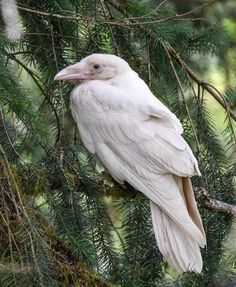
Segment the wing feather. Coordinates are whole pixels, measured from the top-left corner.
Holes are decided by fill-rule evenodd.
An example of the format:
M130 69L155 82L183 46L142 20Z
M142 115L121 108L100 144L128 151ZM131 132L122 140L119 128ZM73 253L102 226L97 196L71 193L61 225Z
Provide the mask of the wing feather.
M137 162L141 159L145 161L145 168L151 163L154 170L156 165L159 173L159 163L164 167L163 172L171 172L181 176L190 176L196 174L200 174L197 163L188 145L181 136L182 128L178 119L161 103L157 104L151 96L147 98L147 104L140 104L139 99L134 97L132 101L130 95L110 85L106 85L100 81L94 81L93 85L89 83L85 94L85 88L80 89L80 86L75 90L72 96L72 112L82 136L84 144L90 151L95 152L95 143L102 143L104 142L118 146L122 151L123 147L127 150L132 149Z

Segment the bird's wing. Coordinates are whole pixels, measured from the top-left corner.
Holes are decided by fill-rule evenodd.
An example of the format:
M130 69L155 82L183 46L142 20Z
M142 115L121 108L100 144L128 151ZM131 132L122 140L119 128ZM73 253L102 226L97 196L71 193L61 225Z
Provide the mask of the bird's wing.
M152 104L152 100L147 99L148 105L140 105L128 94L118 88L103 84L99 81L95 81L91 84L85 85L76 89L72 96L72 112L76 121L84 143L89 150L96 153L104 165L115 179L120 182L127 181L154 202L180 226L184 230L199 239L199 244L204 245L204 239L201 233L195 224L190 219L186 206L184 196L177 187L172 173L181 176L190 176L196 173L197 167L197 163L189 147L180 134L180 129L179 124L174 115L168 109L161 106Z
M95 153L97 143L106 143L108 146L116 148L129 149L132 154L132 159L135 163L140 156L143 160L139 168L147 171L151 168L159 173L161 168L162 173L171 172L180 176L191 176L199 172L196 159L193 155L191 150L181 135L182 131L182 127L179 121L174 114L169 111L162 103L149 97L143 99L142 104L131 95L115 87L101 83L101 81L93 81L92 84L87 84L88 88L80 87L74 90L71 99L71 107L73 116L78 126L83 142L90 152Z

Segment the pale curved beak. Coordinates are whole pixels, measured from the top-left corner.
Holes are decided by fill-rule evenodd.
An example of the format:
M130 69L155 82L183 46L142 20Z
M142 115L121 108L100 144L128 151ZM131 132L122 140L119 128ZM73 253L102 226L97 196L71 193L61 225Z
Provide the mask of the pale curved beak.
M54 80L89 80L93 74L89 70L81 68L80 70L77 66L76 69L73 65L66 68L65 68L59 72L58 72L54 78Z

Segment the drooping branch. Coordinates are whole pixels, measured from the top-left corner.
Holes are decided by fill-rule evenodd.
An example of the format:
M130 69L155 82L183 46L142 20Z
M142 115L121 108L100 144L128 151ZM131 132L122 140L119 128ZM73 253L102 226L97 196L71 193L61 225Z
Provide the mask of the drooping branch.
M225 109L232 119L236 121L236 115L230 108L229 104L217 90L217 89L195 74L192 70L180 56L170 44L161 41L163 45L168 52L183 68L191 79L205 90ZM197 8L180 15L176 15L172 17L165 19L160 19L152 21L144 22L138 19L142 17L125 18L113 21L108 21L107 19L104 21L100 19L90 18L83 18L80 14L79 17L82 20L91 22L91 21L109 25L116 25L126 27L137 25L141 25L140 29L145 31L145 25L156 24L164 22L162 21L167 21L176 20L190 14L192 14L208 5L209 5L215 2L215 0L208 2ZM25 7L18 6L19 9L26 12L46 16L51 17L55 17L61 19L76 21L79 15L74 16L73 14L68 16L69 15L64 15L56 13L52 13L30 9ZM123 15L125 12L125 7L117 2L113 0L107 0L107 2Z
M195 74L192 70L180 56L170 44L162 40L159 40L162 45L164 48L170 55L172 57L180 64L191 79L200 86L204 89L226 110L228 114L232 119L236 121L236 115L230 108L229 104L219 92L218 90L204 80L203 80ZM125 12L124 8L115 1L113 0L107 0L107 2L111 5L118 11L123 14ZM213 4L216 1L210 1L199 7L198 6L198 10L203 8L207 5ZM149 33L145 27L144 23L142 23L142 27L140 27L140 29L149 34ZM129 20L131 24L136 23L134 18ZM194 10L187 12L187 14L190 14L196 12L195 8ZM177 17L185 15L186 13L185 14L175 16ZM152 38L151 34L149 38Z
M218 91L208 83L195 74L192 70L188 65L180 56L170 44L163 41L161 43L169 55L178 63L179 63L191 79L209 93L228 113L232 119L236 120L236 114L230 109L229 105L226 100L222 97ZM197 199L200 205L201 205L208 209L214 210L235 216L236 216L236 206L210 198L210 197L205 190L203 193L201 192L201 196L197 196ZM117 197L123 197L121 196L130 197L136 196L137 192L130 187L123 187L113 181L105 179L101 181L101 190L105 195L109 195ZM51 13L43 11L39 11L31 9L24 7L17 7L21 10L26 12L50 17L54 17L62 19L71 20L77 20L78 15L73 15L73 14L69 16L56 13ZM128 26L132 26L135 24L141 24L144 26L140 29L147 31L145 29L145 22L136 22L139 20L137 16L132 18L125 18L114 21L104 21L98 20L98 22L103 23L118 25ZM123 14L124 14L125 8L124 6L113 0L107 0L106 2L113 6L116 10ZM176 19L190 14L195 12L195 10L187 12L181 15L177 15L171 18L165 19L160 19L156 21L160 23L167 20L176 20ZM202 8L212 3L215 1L211 1L199 7ZM32 78L37 81L37 80L32 73ZM200 191L196 189L196 196ZM79 16L82 20L83 18L79 14ZM18 59L14 58L12 59L16 61ZM148 21L146 24L151 24ZM148 36L152 37L149 33ZM87 18L86 20L92 20ZM91 19L95 21L97 19Z
M138 196L143 196L143 194L135 189L130 185L126 183L122 185L118 183L106 172L102 172L99 176L93 179L97 184L100 194L106 196L116 198L128 198L132 199ZM209 210L213 210L219 212L235 217L236 217L236 205L227 203L216 199L211 198L208 192L204 188L200 187L194 187L194 193L199 206ZM37 174L41 174L41 178L38 182L38 185L35 185L35 189L39 192L44 192L48 189L61 188L58 186L58 182L53 182L51 178L46 175L41 169ZM82 180L76 176L70 174L66 174L66 177L69 182L79 190L84 184ZM35 190L31 191L35 194Z
M195 82L205 90L212 96L213 96L218 103L228 112L232 119L233 118L236 122L236 115L230 108L228 103L227 102L220 94L217 90L217 89L213 87L210 84L203 80L195 74L192 70L179 55L169 44L162 44L166 47L165 48L174 59L182 66L185 71L190 77Z
M110 287L119 287L109 282L96 272L92 270L77 258L69 247L63 242L55 231L53 227L45 218L42 214L27 204L28 200L26 194L22 188L16 166L10 165L0 144L0 206L1 210L0 217L0 222L2 231L0 251L2 252L1 272L5 271L15 276L16 273L24 276L26 272L34 274L34 279L36 270L39 275L43 272L38 266L39 258L46 261L45 257L52 259L54 271L54 277L62 286L69 286L67 282L71 282L70 286ZM31 256L27 253L31 251L33 255L40 253L41 257ZM15 279L11 286L19 286L19 282Z
M236 217L236 205L231 204L215 199L211 198L207 191L204 188L194 187L194 193L197 201L199 205L209 210L212 210ZM130 198L134 197L138 194L140 194L139 192L135 190L132 186L122 186L114 181L109 175L104 173L103 176L103 182L101 190L105 195L116 197L130 197Z

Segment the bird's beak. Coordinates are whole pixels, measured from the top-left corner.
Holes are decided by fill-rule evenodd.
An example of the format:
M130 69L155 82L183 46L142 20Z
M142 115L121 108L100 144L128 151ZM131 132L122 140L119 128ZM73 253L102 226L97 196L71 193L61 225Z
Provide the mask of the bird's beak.
M88 69L84 68L79 68L78 66L74 66L77 64L70 66L65 68L59 72L58 72L54 78L54 80L89 80L93 74Z

